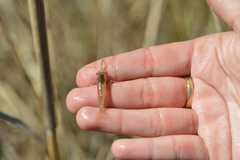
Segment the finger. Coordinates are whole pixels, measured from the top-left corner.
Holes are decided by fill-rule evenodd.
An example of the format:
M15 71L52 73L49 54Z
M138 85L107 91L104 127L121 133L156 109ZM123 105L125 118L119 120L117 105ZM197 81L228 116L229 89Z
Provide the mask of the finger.
M120 54L115 56L104 58L104 62L106 71L109 78L114 81L120 81L140 78L154 76L182 76L190 74L190 69L192 46L192 41L187 41L183 42L161 45L143 49L139 49L134 51L123 54ZM101 59L84 67L77 73L76 81L79 87L84 87L95 84L97 77L96 73L100 70L100 65Z
M85 107L80 109L76 116L77 124L83 129L100 131L118 134L123 135L137 136L152 137L165 135L180 134L195 134L197 131L197 117L193 111L189 109L175 108L171 108L167 109L163 108L159 109L135 110L112 109L108 109L104 112L99 112L99 109L92 107Z
M234 30L239 31L240 31L240 1L238 0L220 0L222 1L216 0L208 0L208 1L210 5L216 13L224 19L226 23L234 29Z
M139 159L137 160L144 159L175 159L184 160L188 159L201 160L205 160L209 159L208 154L203 142L200 137L192 135L178 135L176 136L167 136L156 138L144 138L132 139L118 140L113 143L112 147L112 151L113 155L117 158L124 159Z
M184 78L164 77L160 77L158 78L150 78L128 81L113 83L111 86L110 96L108 101L107 106L110 106L118 108L139 108L170 107L183 107L186 102L186 81ZM98 106L97 91L96 86L92 86L90 87L78 88L71 91L67 97L67 105L70 111L74 112L78 111L81 107L86 106Z

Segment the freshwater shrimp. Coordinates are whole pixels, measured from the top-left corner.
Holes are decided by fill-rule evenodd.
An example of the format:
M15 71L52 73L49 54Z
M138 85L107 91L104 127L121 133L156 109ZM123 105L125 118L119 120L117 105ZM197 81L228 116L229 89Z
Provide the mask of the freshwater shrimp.
M98 77L97 80L97 84L98 100L98 104L100 108L100 111L104 111L106 107L105 104L106 106L106 100L107 84L107 72L105 70L105 65L103 60L101 60L100 69L97 73Z

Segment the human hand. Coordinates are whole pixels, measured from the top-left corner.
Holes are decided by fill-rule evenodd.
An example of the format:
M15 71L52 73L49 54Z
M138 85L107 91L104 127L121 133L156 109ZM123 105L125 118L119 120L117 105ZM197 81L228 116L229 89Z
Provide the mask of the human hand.
M213 8L228 24L234 28L234 31L207 36L184 42L168 44L142 49L110 57L104 58L107 73L110 79L116 82L111 85L111 99L108 103L109 108L102 114L97 107L97 96L96 81L97 77L96 73L100 67L100 60L83 67L78 73L76 80L79 88L74 89L67 95L67 105L70 111L76 113L76 120L80 128L90 130L94 130L132 136L140 136L145 138L139 138L119 140L115 141L112 146L113 153L117 158L124 159L199 159L222 160L240 160L240 154L240 78L240 31L240 0L208 0ZM184 107L187 99L186 94L186 81L182 76L187 76L191 73L194 83L194 91L191 110Z

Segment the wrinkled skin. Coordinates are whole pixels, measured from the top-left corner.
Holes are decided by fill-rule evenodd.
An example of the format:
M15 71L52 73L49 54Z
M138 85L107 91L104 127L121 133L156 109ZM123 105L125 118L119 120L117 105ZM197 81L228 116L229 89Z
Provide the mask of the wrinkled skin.
M140 136L144 138L125 139L115 141L112 146L112 151L115 157L122 159L199 159L222 160L240 160L240 154L240 49L240 0L209 0L210 5L216 13L224 19L233 29L233 31L211 35L184 42L161 45L117 55L117 56L105 58L106 65L109 78L116 82L111 85L110 101L108 103L109 109L102 113L97 108L96 72L99 70L99 61L91 63L80 70L77 75L77 83L79 88L74 89L67 95L67 104L68 108L71 112L76 113L76 120L80 128L90 130L95 130L133 136ZM186 101L186 80L181 77L191 74L194 82L194 91L191 109L184 108Z

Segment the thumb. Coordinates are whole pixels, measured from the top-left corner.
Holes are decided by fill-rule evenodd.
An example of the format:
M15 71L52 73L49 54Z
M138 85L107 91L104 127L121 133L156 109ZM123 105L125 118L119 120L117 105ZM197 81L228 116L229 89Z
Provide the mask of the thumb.
M208 2L210 6L216 13L219 16L231 27L236 31L240 32L240 0L208 0Z

